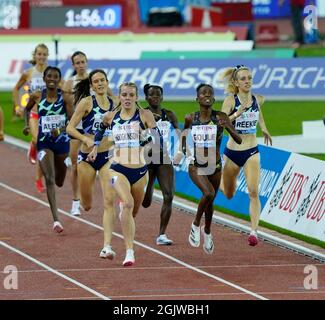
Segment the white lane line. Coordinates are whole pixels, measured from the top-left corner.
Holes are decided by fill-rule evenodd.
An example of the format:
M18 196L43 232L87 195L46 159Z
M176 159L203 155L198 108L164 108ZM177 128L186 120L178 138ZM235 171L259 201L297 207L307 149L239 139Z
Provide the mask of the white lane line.
M217 265L213 266L213 265L209 266L209 265L196 266L196 268L203 269L216 269L220 268L224 269L237 268L273 268L300 267L304 267L308 264L304 263L305 264L285 264L263 265ZM118 270L125 270L125 266L120 268L116 268L109 270L106 268L84 268L62 269L57 269L58 271L63 272L96 272L105 271L107 272L112 271L114 272ZM150 271L157 270L182 270L186 267L178 266L168 266L138 267L134 266L131 270L146 270ZM17 273L37 273L48 272L47 270L41 269L27 269L25 270L18 270ZM325 267L325 264L313 264L313 266L320 267ZM0 275L5 272L0 270Z
M36 264L49 271L66 280L78 286L87 291L100 298L104 300L111 300L111 299L94 290L83 284L74 279L69 277L62 273L54 269L38 260L14 247L13 247L6 243L2 241L0 241L0 245L20 255Z
M264 300L268 300L268 299L254 292L248 290L233 283L216 276L197 268L190 265L180 260L151 247L141 243L137 241L134 241L135 244L150 251L162 256L193 271L225 284L236 289L254 297L258 299ZM49 207L49 204L43 201L25 193L9 186L9 185L0 182L0 186L15 193ZM75 219L91 226L98 229L103 230L102 227L82 218L72 216L68 213L60 209L58 211L70 218ZM123 240L123 236L119 234L114 232L113 234Z

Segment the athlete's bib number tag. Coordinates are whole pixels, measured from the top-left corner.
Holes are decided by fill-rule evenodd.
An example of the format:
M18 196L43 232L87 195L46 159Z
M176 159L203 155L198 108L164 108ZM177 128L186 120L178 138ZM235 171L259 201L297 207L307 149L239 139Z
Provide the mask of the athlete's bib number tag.
M92 131L97 131L95 130L99 129L101 123L103 118L103 114L96 114L94 117L93 125L92 127Z
M170 132L171 126L170 122L166 121L158 121L157 124L158 127L164 140L167 141L167 139L169 139Z
M38 90L42 90L45 86L45 84L42 78L33 78L30 83L29 90L29 92L33 92Z
M204 148L215 147L216 147L217 130L217 126L215 125L199 125L197 126L193 126L191 131L194 144L198 147Z
M92 130L94 133L95 135L96 129L97 131L100 127L101 122L102 124L102 120L104 116L104 114L96 114L94 117L94 121L93 123ZM111 136L111 130L108 128L107 128L104 133L103 137Z
M48 133L55 129L64 127L66 122L66 119L65 115L53 115L49 116L42 116L42 132L44 133Z
M120 148L133 147L139 147L139 135L140 131L139 124L134 122L130 124L115 125L113 128L113 132L114 140L115 144L119 146Z

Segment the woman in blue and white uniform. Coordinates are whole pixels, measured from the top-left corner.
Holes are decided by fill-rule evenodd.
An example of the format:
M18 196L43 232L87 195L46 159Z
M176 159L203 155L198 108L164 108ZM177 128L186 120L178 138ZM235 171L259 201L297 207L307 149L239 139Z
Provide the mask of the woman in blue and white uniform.
M151 138L155 133L158 137L158 143L161 144L161 136L151 111L142 109L137 105L138 95L138 87L133 83L128 82L119 86L119 95L120 105L112 112L106 113L103 119L103 124L97 132L95 136L95 145L92 152L88 157L91 160L95 161L98 150L98 145L102 139L103 134L108 126L112 131L112 136L114 143L114 157L109 172L110 178L109 180L121 202L123 207L120 216L126 249L126 255L122 265L127 266L132 266L135 261L133 246L135 231L135 223L134 219L144 198L144 192L148 179L147 167L144 155L143 139L140 137L146 135ZM115 207L113 204L110 210L115 212Z
M37 106L39 121L39 125L37 141L37 148L38 152L37 157L46 182L46 187L47 195L54 221L53 230L59 233L63 231L63 227L59 220L56 200L55 187L55 183L58 187L62 187L65 179L67 169L65 162L69 152L69 139L65 130L67 122L70 118L73 112L72 105L62 92L58 87L61 80L61 70L55 67L48 66L44 72L44 81L47 87L41 91L37 91L31 94L29 101L26 107L27 117L29 121L30 111L33 107Z
M78 158L78 180L81 205L85 211L89 211L92 207L93 191L96 175L98 173L102 189L104 201L103 226L104 230L104 245L99 257L113 259L116 253L111 248L111 243L114 221L114 212L108 210L114 202L115 195L114 191L107 182L109 178L108 172L110 155L109 154L109 149L112 144L108 139L104 139L98 146L98 155L95 161L88 161L88 156L91 151L94 144L94 135L101 123L105 112L113 110L113 100L107 95L108 81L106 73L100 69L94 69L86 79L80 81L75 87L75 101L79 101L67 128L68 134L81 142ZM77 130L80 123L82 124L82 131ZM104 133L107 137L108 132Z
M267 129L263 116L261 108L265 100L263 96L257 95L253 95L251 91L253 78L251 70L243 65L239 65L234 68L228 68L222 76L223 81L226 83L226 92L230 94L225 99L223 103L222 110L228 115L233 123L236 130L242 139L242 144L239 145L230 137L224 152L224 159L225 163L222 176L222 180L220 189L229 200L233 197L236 191L236 180L241 168L243 168L249 194L250 201L249 210L251 221L251 231L248 240L249 246L254 246L258 244L257 230L259 222L261 207L258 188L260 179L260 156L257 144L256 133L258 123L264 136L265 143L272 145L272 139Z

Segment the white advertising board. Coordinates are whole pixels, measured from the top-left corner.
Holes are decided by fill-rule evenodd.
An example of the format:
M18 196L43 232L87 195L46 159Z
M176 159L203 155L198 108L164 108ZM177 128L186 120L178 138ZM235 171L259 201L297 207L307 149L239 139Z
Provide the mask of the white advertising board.
M325 162L320 160L315 159L292 153L285 166L272 193L263 209L261 216L261 220L285 229L317 239L325 242Z

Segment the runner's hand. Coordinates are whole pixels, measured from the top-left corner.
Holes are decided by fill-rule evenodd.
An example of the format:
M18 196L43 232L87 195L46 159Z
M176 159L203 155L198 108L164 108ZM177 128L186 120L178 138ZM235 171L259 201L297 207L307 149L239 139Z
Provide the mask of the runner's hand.
M23 133L25 136L29 135L30 131L30 127L28 125L23 128Z
M267 146L268 145L272 146L272 138L268 131L263 131L264 138L264 142Z
M95 146L92 151L88 154L86 161L89 162L94 162L96 160L97 154L97 147Z

